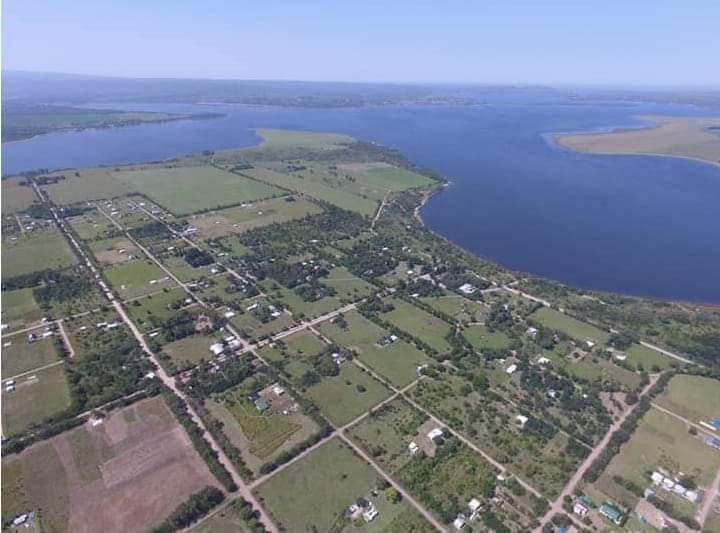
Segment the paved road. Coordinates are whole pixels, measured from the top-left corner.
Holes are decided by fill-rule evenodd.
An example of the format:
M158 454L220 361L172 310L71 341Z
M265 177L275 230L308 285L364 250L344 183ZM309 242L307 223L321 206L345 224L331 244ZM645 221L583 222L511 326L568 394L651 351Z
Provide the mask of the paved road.
M540 526L534 531L537 533L541 532L544 525L546 525L555 514L564 512L562 507L565 496L571 496L578 484L594 462L606 448L612 436L620 427L625 421L631 413L639 407L640 403L639 401L623 413L616 422L613 423L603 438L593 449L567 483L559 496L553 503L540 522ZM639 397L643 397L650 390L659 377L656 375L651 377L649 382L639 395Z

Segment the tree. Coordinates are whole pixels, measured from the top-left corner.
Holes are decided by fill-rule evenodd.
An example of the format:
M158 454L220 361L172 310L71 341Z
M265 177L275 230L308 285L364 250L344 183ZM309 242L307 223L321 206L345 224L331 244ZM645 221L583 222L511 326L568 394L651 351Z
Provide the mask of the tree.
M392 487L386 491L386 497L387 501L391 503L396 504L400 502L402 498L401 494L398 492L396 488Z

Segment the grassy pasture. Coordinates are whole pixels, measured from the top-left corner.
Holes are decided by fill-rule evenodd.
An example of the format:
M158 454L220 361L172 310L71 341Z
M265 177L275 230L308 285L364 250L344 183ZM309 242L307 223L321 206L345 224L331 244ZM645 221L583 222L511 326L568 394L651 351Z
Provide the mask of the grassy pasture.
M165 280L166 274L155 264L149 260L135 260L128 262L118 264L106 269L104 273L110 283L118 293L122 299L127 299L145 295L169 287L174 287L175 283L170 279ZM155 279L157 283L149 283Z
M377 474L369 465L356 456L346 444L336 438L331 440L301 460L293 464L261 485L256 491L258 496L279 524L294 531L330 531L338 518L351 503L368 492L375 485Z
M2 210L3 214L11 214L23 211L30 207L36 201L36 197L32 187L28 186L20 185L22 178L11 178L7 179L3 179L1 183Z
M645 371L651 371L654 367L663 370L670 367L675 360L657 351L639 344L633 344L626 352L628 362L636 367L641 364Z
M243 517L243 509L240 504L240 500L235 500L226 507L214 514L209 519L205 520L189 530L193 533L255 533L256 530L252 529Z
M214 356L208 348L219 339L220 335L211 335L197 334L164 345L162 349L162 353L170 358L179 371L187 369L197 365L202 361L210 361Z
M620 475L644 487L651 483L645 471L661 466L673 474L682 472L695 478L699 486L707 487L720 466L720 453L704 443L701 437L690 435L685 424L673 417L652 408L642 419L630 440L622 446L620 452L611 462L607 470L609 476Z
M117 231L114 225L108 219L98 212L94 211L69 219L69 224L81 240L89 241L104 238Z
M511 342L510 338L503 332L491 332L485 325L473 325L463 330L462 334L471 345L478 351L488 348L493 349L506 349L510 346Z
M3 389L2 396L2 424L3 434L7 436L20 433L50 416L60 413L70 406L70 393L63 365L59 364L16 379L16 390L9 393Z
M592 325L582 322L548 307L544 307L533 313L532 317L545 326L552 329L560 331L577 341L584 342L589 340L597 344L604 345L609 338L609 334Z
M289 359L315 356L326 349L327 345L309 330L302 330L282 339L282 341L285 345L285 356L278 347L264 346L260 351L261 355L271 361L280 361L285 359Z
M559 368L563 368L572 376L594 382L606 382L613 383L619 389L625 388L633 390L640 386L641 379L640 375L625 369L611 362L599 357L587 356L577 361L571 360L561 356L554 352L547 351L543 354L550 359Z
M98 262L102 264L114 264L129 261L131 256L137 257L142 256L142 253L131 241L124 237L118 237L89 242L89 247Z
M438 297L430 297L420 298L420 300L435 309L448 315L461 322L477 322L482 321L488 312L488 307L480 302L476 302L455 294L448 294Z
M656 403L689 420L695 422L703 421L709 422L720 416L720 381L702 376L676 375L671 380L661 395L655 399Z
M78 176L74 172L55 172L49 176L64 175L66 179L42 187L47 193L53 202L60 205L68 205L80 202L85 202L124 196L135 191L132 187L114 178L111 170L106 168L91 168L93 169L77 170Z
M335 426L340 426L346 424L390 395L390 391L366 373L350 362L345 362L341 367L339 376L323 377L321 381L307 390L306 395L314 401ZM362 392L358 388L366 389Z
M451 326L442 320L431 315L421 309L402 300L398 299L392 299L391 302L395 307L393 311L380 315L383 319L391 323L398 328L417 337L439 352L442 353L449 351L451 347L445 337L451 330Z
M404 168L397 167L383 162L372 162L370 163L354 163L342 165L337 165L341 170L349 172L360 180L370 185L381 189L395 191L400 191L412 188L432 186L433 181L427 177Z
M42 318L43 313L35 301L33 294L33 289L28 288L11 291L2 291L2 324L8 324L8 330L20 329L38 321Z
M12 342L11 346L3 347L2 352L2 379L6 379L32 370L60 360L57 354L51 338L45 338L29 343L24 335L17 335L9 339L4 337L3 343Z
M198 211L254 201L283 193L279 189L209 166L192 166L190 167L157 167L127 170L113 173L113 177L133 189L146 195L154 201L177 215L193 213Z
M46 269L63 269L74 265L78 261L59 231L51 229L34 232L26 236L20 236L17 241L2 240L2 277L5 279Z
M265 323L262 322L249 312L237 315L230 320L231 324L243 332L247 333L251 338L256 339L269 334L274 334L284 330L293 325L293 317L286 313L282 313L277 317Z
M394 385L401 387L406 385L417 377L416 369L420 365L428 363L429 359L424 353L413 346L399 339L387 345L381 347L376 343L389 336L389 332L371 322L355 311L351 311L344 316L349 327L342 329L330 322L325 322L320 325L320 330L333 341L357 352L360 360L385 377Z
M329 275L322 279L322 283L336 290L336 297L345 300L355 301L368 296L375 290L374 286L350 273L345 267L337 267L330 271Z

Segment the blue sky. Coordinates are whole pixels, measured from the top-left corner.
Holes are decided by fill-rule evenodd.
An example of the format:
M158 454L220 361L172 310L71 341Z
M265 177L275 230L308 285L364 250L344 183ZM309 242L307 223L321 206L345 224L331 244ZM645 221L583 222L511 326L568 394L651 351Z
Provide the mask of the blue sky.
M13 69L125 76L362 81L576 84L605 85L687 85L720 86L720 1L714 0L564 0L386 1L158 0L4 0L2 25L3 69Z

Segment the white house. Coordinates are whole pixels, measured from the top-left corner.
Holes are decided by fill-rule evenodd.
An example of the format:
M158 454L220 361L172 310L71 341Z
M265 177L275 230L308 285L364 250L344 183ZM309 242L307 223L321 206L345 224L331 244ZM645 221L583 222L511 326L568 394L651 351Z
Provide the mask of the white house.
M453 527L454 525L455 529L460 530L464 528L466 524L466 518L464 514L460 513L453 522Z
M510 375L514 373L517 369L517 365L516 364L512 364L506 369L506 373Z
M467 295L471 295L475 293L478 289L473 285L469 283L465 283L459 287L459 290L463 293Z
M217 356L218 355L222 354L224 351L224 345L221 343L213 343L209 348L212 353Z
M588 509L583 503L579 501L575 501L575 502L572 509L574 513L581 517L585 517L588 513Z
M430 431L427 435L430 440L432 440L438 437L442 437L443 435L442 429L438 428L434 428L434 429Z
M419 447L416 442L412 441L414 442L410 442L408 446L408 449L411 455L415 455L419 451Z
M518 414L515 418L516 421L519 427L522 428L524 427L528 420L528 417L524 415L520 414Z

